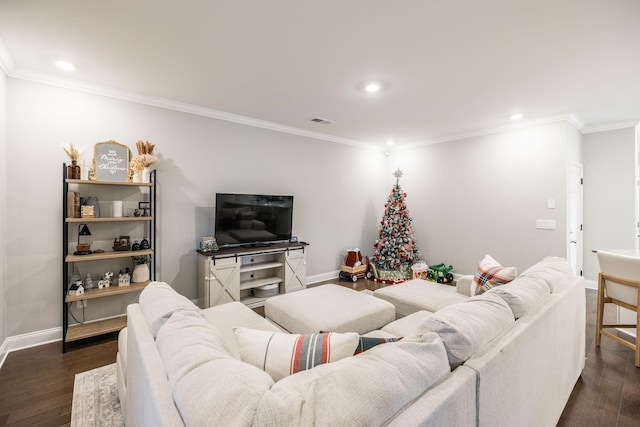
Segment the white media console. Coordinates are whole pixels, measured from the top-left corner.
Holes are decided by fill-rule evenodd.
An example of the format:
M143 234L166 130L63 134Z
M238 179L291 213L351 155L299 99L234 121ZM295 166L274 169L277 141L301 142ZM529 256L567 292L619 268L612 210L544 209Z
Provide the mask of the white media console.
M275 243L268 246L226 248L213 252L199 252L199 266L198 271L199 277L198 294L200 307L205 308L233 301L239 301L252 308L263 306L264 301L271 296L299 290L306 288L306 256L305 251L306 243Z

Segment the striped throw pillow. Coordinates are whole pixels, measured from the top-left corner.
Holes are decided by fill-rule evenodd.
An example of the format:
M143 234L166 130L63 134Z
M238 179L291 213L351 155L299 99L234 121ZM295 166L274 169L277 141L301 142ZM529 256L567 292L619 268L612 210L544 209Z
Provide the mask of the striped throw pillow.
M303 334L291 334L250 329L241 327L233 327L235 335L240 352L241 360L265 371L276 381L295 373L310 369L321 364L332 362L354 355L359 342L359 335L355 333L336 333L332 332Z
M471 295L479 295L493 288L510 282L517 276L517 269L514 267L504 267L489 255L486 255L480 262L472 283L471 284Z

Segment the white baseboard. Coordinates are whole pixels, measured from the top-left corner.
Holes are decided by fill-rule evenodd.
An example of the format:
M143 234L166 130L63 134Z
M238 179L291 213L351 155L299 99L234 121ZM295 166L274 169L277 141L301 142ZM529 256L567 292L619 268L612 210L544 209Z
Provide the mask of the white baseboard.
M8 354L8 348L7 350L8 344L8 339L3 340L5 341L0 346L0 368L1 368Z
M333 280L334 278L337 282L340 270L336 270L336 271L329 272L316 275L312 276L307 276L306 280L308 284L312 284L328 280Z
M590 289L597 290L598 287L597 282L598 281L585 279L585 289Z
M25 349L36 346L47 344L52 342L61 341L62 337L62 328L59 327L48 329L15 336L8 337L5 341L0 349L0 368L1 368L9 352Z

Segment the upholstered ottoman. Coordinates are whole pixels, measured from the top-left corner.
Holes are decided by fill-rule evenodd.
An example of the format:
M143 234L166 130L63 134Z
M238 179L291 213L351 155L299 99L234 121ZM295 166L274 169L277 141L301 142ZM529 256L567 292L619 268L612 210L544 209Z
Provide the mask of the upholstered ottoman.
M374 296L389 302L395 306L397 317L403 317L418 311L425 310L431 312L435 312L448 305L464 301L470 297L457 292L456 286L436 283L418 279L415 279L395 285L388 286L378 289L374 292Z
M328 284L278 296L266 300L264 308L266 318L292 333L307 333L323 331L342 332L356 332L363 334L373 330L378 329L395 320L395 309L392 304L367 294L334 284Z

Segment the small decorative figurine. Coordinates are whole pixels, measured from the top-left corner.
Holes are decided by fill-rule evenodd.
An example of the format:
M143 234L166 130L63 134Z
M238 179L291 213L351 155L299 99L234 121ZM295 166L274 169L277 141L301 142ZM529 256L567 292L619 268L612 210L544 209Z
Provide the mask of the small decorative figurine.
M78 282L72 285L68 291L69 295L76 296L84 294L84 288L81 281L78 281Z
M101 289L106 287L110 287L112 276L113 278L113 272L105 272L102 277L98 282L98 288Z
M142 241L140 243L140 249L143 250L150 249L150 244L146 237L143 237Z
M94 285L90 273L87 273L87 275L85 281L85 289L89 290L90 289L94 288Z
M127 273L129 272L122 273L122 271L120 271L118 278L118 286L129 286L130 284L130 275Z

